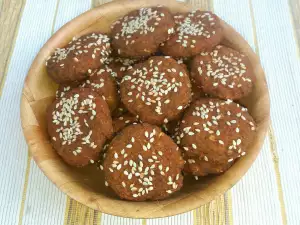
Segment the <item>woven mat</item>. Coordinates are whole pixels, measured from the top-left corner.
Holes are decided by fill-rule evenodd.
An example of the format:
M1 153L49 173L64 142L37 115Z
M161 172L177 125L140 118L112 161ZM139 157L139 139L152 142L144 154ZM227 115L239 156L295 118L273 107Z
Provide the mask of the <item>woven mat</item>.
M199 8L212 10L231 25L243 35L260 57L267 76L270 91L272 110L271 115L272 121L269 132L259 157L243 179L230 190L210 203L195 210L179 215L166 218L149 220L127 219L108 215L90 209L71 199L57 189L42 173L28 154L26 144L21 129L19 114L19 106L22 87L25 76L36 54L49 37L64 24L76 16L96 5L106 1L74 0L27 0L24 6L12 51L8 68L4 75L6 79L1 91L0 102L0 149L1 155L0 162L0 200L2 204L0 211L0 218L1 224L68 225L88 225L92 224L111 225L152 225L215 225L236 224L240 225L285 224L300 224L299 202L300 176L300 134L299 129L300 121L299 104L300 69L299 44L297 38L297 24L294 23L288 0L213 0L199 0L189 1L195 8Z

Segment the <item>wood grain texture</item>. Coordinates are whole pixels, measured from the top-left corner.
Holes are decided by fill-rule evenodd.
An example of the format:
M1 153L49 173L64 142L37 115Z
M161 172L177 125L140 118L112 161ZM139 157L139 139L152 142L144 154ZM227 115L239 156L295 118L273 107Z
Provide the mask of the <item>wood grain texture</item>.
M298 56L300 57L300 0L289 0L290 12L291 14L294 31L295 38L296 40Z
M55 152L50 145L45 127L45 111L48 105L52 102L56 88L48 77L45 70L45 60L56 47L65 45L73 36L80 36L95 30L106 32L110 31L110 24L117 18L134 9L160 4L166 5L173 12L186 12L192 8L188 5L170 0L154 0L150 2L145 0L127 0L113 2L94 9L76 18L53 35L40 51L32 65L25 82L21 104L21 111L22 127L29 147L34 159L46 176L64 192L81 203L93 208L113 215L136 218L153 218L173 215L194 209L209 202L230 188L243 176L252 164L260 150L269 124L269 97L264 74L257 57L246 42L234 29L222 21L225 36L224 43L247 55L252 65L257 78L252 94L241 102L247 107L257 123L257 134L248 154L240 160L229 170L221 176L204 178L200 181L186 179L186 184L182 190L171 198L157 202L132 202L119 200L112 196L111 191L104 187L101 173L95 167L89 167L78 170L67 166Z
M22 13L25 4L25 0L0 0L0 57L0 97L2 92L2 88L4 84L7 71L10 60L9 60L13 50L15 41L17 35L18 27Z

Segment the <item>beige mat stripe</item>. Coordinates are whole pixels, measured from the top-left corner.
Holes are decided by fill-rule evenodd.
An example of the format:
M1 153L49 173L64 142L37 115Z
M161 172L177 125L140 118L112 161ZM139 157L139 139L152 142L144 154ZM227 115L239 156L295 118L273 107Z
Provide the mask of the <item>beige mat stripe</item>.
M194 225L225 225L226 223L225 204L225 200L223 195L221 195L214 200L207 204L202 206L199 208L193 211L194 217Z
M1 54L0 61L0 97L1 97L8 69L15 44L23 11L26 1L27 0L17 0L13 1L9 0L2 0L0 7L0 15L1 13L0 20L0 43L2 43L0 46L0 56Z
M275 175L276 175L277 188L278 192L278 196L280 204L282 220L283 224L286 225L287 223L287 219L284 201L281 180L280 172L279 167L279 160L277 152L276 142L272 126L272 122L270 122L269 132L268 132L270 144L270 151L272 152ZM251 16L253 32L253 36L254 40L256 54L259 56L260 55L259 50L259 48L257 38L255 20L253 8L252 4L252 0L249 0L249 4Z
M269 130L269 138L272 155L274 166L276 177L277 187L278 191L278 195L280 203L280 206L282 218L282 223L285 225L287 224L287 218L286 213L284 200L283 196L283 192L282 188L281 179L279 167L279 158L277 152L277 148L276 141L273 128L271 123Z
M101 213L86 206L68 197L67 202L66 212L65 214L64 225L96 225L100 224L101 218Z
M19 218L18 225L22 225L23 217L24 213L24 209L26 197L28 184L29 176L30 172L30 168L31 156L28 150L28 155L26 169L24 183L22 195L21 205L20 207Z
M300 1L298 0L290 0L288 1L289 5L289 11L291 19L291 23L293 27L293 31L296 44L296 49L299 59L300 57Z

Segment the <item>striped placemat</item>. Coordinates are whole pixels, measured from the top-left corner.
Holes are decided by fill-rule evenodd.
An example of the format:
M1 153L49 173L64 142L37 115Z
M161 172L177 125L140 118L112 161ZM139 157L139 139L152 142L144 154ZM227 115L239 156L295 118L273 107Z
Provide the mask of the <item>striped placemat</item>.
M38 225L62 224L73 225L146 225L216 225L225 225L300 224L299 206L300 198L298 191L300 187L300 134L299 130L300 124L299 102L300 66L299 44L300 40L300 12L299 1L295 0L213 0L193 0L187 1L197 8L212 10L241 33L260 57L266 73L271 97L271 126L260 155L246 175L229 191L208 204L192 211L179 215L166 218L147 220L122 218L109 215L93 210L71 199L57 189L42 173L28 154L20 123L19 112L20 99L23 82L27 72L36 54L50 36L64 24L78 15L90 9L109 1L97 0L51 0L4 1L1 10L6 7L10 8L0 19L0 27L4 31L0 35L0 67L1 92L0 99L0 149L1 155L0 162L0 200L2 204L0 211L0 218L1 224Z

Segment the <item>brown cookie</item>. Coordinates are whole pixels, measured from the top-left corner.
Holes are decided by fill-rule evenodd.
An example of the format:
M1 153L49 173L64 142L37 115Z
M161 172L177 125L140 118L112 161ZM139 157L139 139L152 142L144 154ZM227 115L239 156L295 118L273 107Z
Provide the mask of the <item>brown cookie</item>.
M94 163L98 158L105 141L111 137L113 132L112 121L108 107L105 101L96 93L89 89L79 88L75 88L64 95L63 97L56 100L52 103L48 109L47 115L48 131L52 145L57 152L63 159L68 164L79 167L84 166L90 163Z
M84 81L81 85L81 87L88 88L89 88L98 93L98 95L102 96L108 105L111 112L115 110L119 103L119 96L115 79L113 77L115 73L108 66L104 66L99 69L94 70L91 74L88 79Z
M247 109L229 100L225 101L219 99L209 98L203 98L194 102L185 113L176 138L177 142L183 150L186 159L193 159L197 162L203 160L208 163L203 167L200 164L199 168L211 166L210 170L206 168L205 171L198 171L197 174L193 168L187 169L185 171L192 171L196 175L200 175L201 176L208 173L207 171L223 172L225 168L230 167L226 164L230 164L239 157L245 155L248 147L251 143L255 135L255 123L254 121L247 111ZM217 168L223 168L218 171ZM188 165L186 164L186 169Z
M94 33L85 35L77 39L75 37L69 44L62 48L57 48L53 54L47 59L46 64L48 74L55 82L60 84L69 83L75 81L79 81L84 79L88 77L88 69L92 70L101 67L107 59L111 53L110 40L108 36L100 33Z
M204 92L216 97L224 99L239 99L248 95L252 91L255 77L251 64L248 58L244 55L230 48L224 46L218 45L212 51L204 52L194 58L191 65L191 76L195 83L202 88Z
M107 183L121 199L125 199L133 201L156 200L165 198L177 191L182 187L183 177L181 173L184 163L179 149L172 139L162 132L160 128L149 124L141 124L131 125L125 128L113 139L108 148L104 162L104 172Z
M220 24L220 19L214 14L212 12L196 10L192 12L186 13L179 13L174 16L175 24L175 32L166 42L162 44L160 49L165 55L169 55L175 57L189 57L198 54L204 50L209 49L215 46L220 43L223 38L223 30Z
M161 43L167 40L174 30L174 22L173 17L167 8L161 7L154 7L150 8L143 8L131 12L115 22L112 27L112 45L116 52L122 57L140 58L141 57L149 56L154 53L155 53Z
M177 61L169 57L153 56L143 63L137 64L127 71L126 75L123 79L121 85L121 97L122 101L131 114L138 115L141 121L153 124L160 125L176 118L185 108L189 104L191 97L191 86L188 74L185 68L181 65L177 63Z

